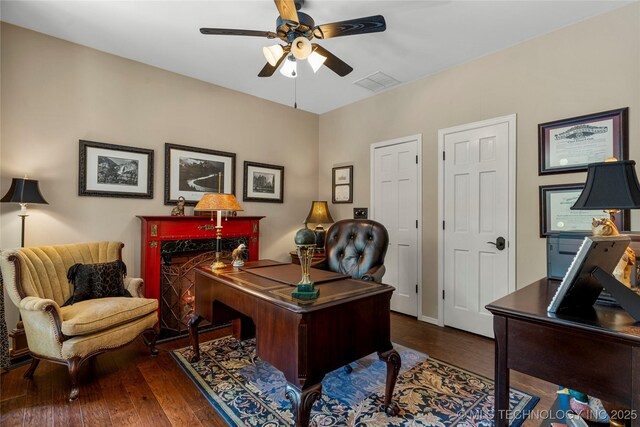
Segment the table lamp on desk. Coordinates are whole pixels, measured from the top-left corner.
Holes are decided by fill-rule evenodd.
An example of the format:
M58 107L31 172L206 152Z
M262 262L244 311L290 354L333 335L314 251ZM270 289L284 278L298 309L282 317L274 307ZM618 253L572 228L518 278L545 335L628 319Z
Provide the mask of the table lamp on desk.
M610 235L619 234L613 220L615 215L626 209L640 209L640 186L635 169L636 162L632 160L617 161L613 159L603 162L588 164L588 174L584 189L571 209L576 210L589 210L600 209L609 214L609 218L594 220L606 227L610 228L606 231ZM640 320L640 297L628 288L630 284L620 274L613 272L618 279L597 267L591 274L596 279L613 295L617 302L631 314L636 320ZM628 248L625 256L629 259L636 256ZM623 286L620 282L626 282L627 286ZM626 264L624 268L631 268Z

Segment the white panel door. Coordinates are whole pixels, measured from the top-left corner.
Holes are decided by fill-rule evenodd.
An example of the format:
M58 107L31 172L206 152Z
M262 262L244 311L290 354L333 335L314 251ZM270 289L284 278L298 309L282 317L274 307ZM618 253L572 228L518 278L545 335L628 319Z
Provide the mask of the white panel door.
M491 313L484 309L485 305L509 293L509 122L469 128L459 127L453 132L444 131L444 175L444 243L444 324L486 336L493 337L493 319ZM499 238L504 239L504 248L500 248Z
M408 315L417 316L418 254L417 246L418 232L417 226L418 214L418 167L417 160L418 140L411 141L374 148L373 195L373 219L383 224L388 229L390 241L385 260L386 272L382 281L396 288L391 300L391 309Z

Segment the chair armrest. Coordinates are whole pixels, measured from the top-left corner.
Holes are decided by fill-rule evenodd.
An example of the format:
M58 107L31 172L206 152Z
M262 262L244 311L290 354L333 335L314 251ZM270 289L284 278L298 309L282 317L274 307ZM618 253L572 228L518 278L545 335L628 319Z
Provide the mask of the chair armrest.
M124 282L125 288L130 292L133 297L140 298L144 298L143 289L144 280L140 278L131 278L125 277Z
M379 265L372 268L364 274L361 278L362 280L367 281L373 281L379 283L381 283L382 279L386 271L386 269L384 265Z
M30 296L26 297L21 300L19 309L23 319L23 323L26 330L34 329L46 335L46 331L50 326L55 336L56 341L60 343L68 338L61 332L62 321L62 317L59 305L53 300Z

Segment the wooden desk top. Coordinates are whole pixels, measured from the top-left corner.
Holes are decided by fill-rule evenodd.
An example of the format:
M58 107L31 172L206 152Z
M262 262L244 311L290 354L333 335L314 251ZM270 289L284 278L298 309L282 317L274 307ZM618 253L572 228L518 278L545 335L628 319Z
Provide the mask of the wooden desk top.
M196 268L200 273L232 287L297 313L305 313L327 308L336 305L383 293L392 293L394 288L388 285L352 279L340 274L311 268L311 280L317 280L316 287L319 291L319 297L314 300L302 300L291 297L296 284L292 277L300 278L302 274L300 266L293 264L280 263L272 260L263 260L252 262L246 262L244 267L238 268L228 267L214 272L208 267L202 267Z
M582 309L578 312L547 313L547 308L561 281L543 278L486 306L487 309L495 315L501 315L512 318L520 318L535 322L548 323L569 327L583 329L614 336L619 339L632 342L637 346L640 342L640 322L637 322L621 308L602 305L595 305L587 309Z

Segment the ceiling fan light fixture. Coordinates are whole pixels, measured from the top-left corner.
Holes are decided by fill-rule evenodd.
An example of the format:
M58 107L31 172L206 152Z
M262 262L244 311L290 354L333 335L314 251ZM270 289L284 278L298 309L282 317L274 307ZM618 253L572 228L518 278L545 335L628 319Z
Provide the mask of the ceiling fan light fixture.
M314 51L308 58L307 60L313 70L314 73L318 73L317 72L322 66L326 60L327 59L325 56L321 55Z
M266 47L263 47L263 54L265 58L270 65L275 67L278 61L284 53L282 46L278 44Z
M295 57L293 55L289 55L284 62L284 65L281 67L280 72L283 76L290 78L296 78L297 74L297 65Z
M312 52L312 46L310 41L306 38L301 36L296 38L292 43L291 47L291 51L295 58L299 60L303 60L307 59Z

